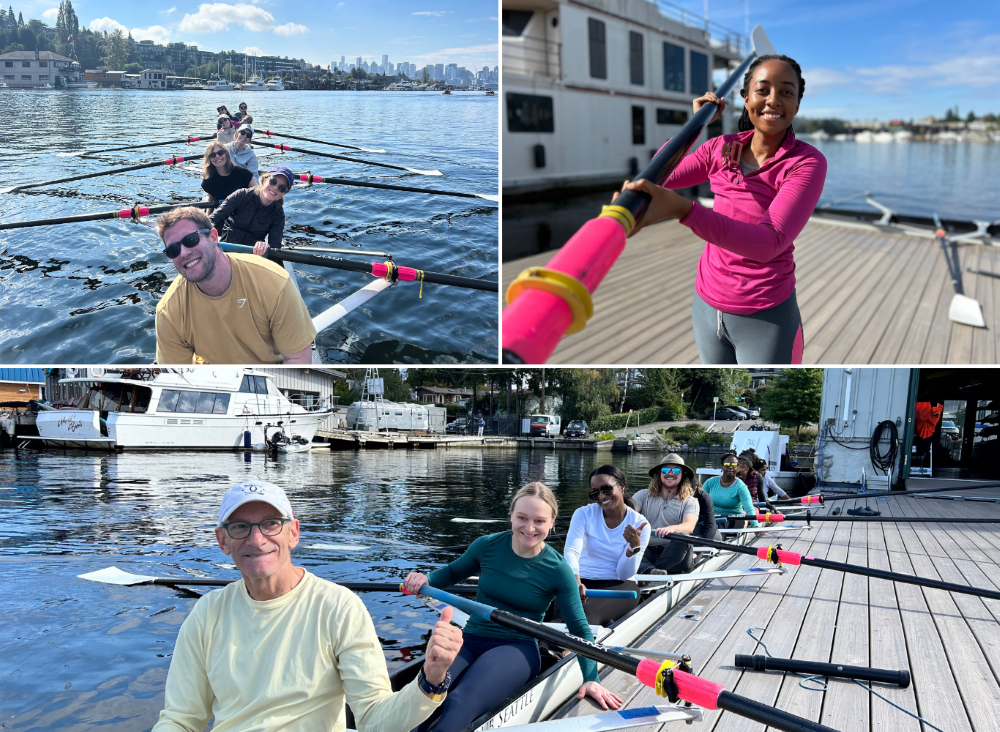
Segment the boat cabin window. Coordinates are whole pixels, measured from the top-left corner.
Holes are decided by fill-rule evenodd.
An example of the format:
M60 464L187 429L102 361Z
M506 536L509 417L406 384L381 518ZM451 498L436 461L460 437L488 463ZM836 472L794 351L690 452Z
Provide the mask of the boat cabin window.
M167 390L163 390L157 408L157 413L164 412L216 414L227 414L231 394L225 393Z
M110 383L99 383L92 386L80 406L102 412L133 412L142 413L146 411L151 397L151 389L135 385Z
M691 94L699 96L703 95L709 90L708 67L708 56L692 50L690 53L691 71Z
M664 89L682 92L684 92L685 88L684 51L683 47L664 42L663 47L664 77Z
M256 393L261 394L267 394L268 392L267 381L266 377L260 376L255 376L256 384Z
M510 93L506 93L508 128L510 132L554 132L553 97Z
M607 79L606 44L606 26L604 22L588 17L588 30L590 73L591 78Z
M657 108L657 124L664 125L682 125L686 123L688 118L687 111L670 109Z
M645 108L642 106L632 106L632 133L633 145L645 145Z
M521 36L525 29L533 14L533 11L517 10L502 10L502 36Z
M641 33L630 31L630 79L632 84L641 86L644 85L643 35Z
M266 377L261 376L245 375L241 383L240 392L248 393L268 394Z

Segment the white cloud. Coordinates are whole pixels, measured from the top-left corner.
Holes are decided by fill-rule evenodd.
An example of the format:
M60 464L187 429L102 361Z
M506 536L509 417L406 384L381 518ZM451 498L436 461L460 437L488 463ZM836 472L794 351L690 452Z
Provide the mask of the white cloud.
M199 6L198 12L194 14L186 14L178 26L181 31L195 33L214 33L228 30L230 23L243 26L246 30L255 31L269 31L275 28L274 17L268 12L256 6L244 4L235 5L223 3L207 3Z
M802 72L806 83L806 94L858 90L868 94L918 94L924 88L973 89L984 89L1000 86L1000 54L994 53L968 53L927 63L895 64L872 67L850 67L843 71L820 68Z
M310 32L307 26L290 22L288 23L274 28L274 32L279 35L288 36L303 34Z
M131 33L135 41L144 40L151 40L159 44L167 44L170 40L170 33L165 27L158 25L154 25L147 28L132 28Z
M174 6L165 11L165 13L169 15L176 11L176 6Z
M445 15L447 11L422 11L418 12L413 12L412 15L417 16L429 16L440 17Z
M243 49L242 53L255 56L263 55L261 49L255 46L248 46Z
M51 8L42 12L41 14L43 18L49 21L54 21L58 18L59 8Z
M113 32L116 30L120 30L124 33L128 34L128 28L117 21L109 17L105 17L93 20L92 20L88 26L91 31L100 32L104 31Z

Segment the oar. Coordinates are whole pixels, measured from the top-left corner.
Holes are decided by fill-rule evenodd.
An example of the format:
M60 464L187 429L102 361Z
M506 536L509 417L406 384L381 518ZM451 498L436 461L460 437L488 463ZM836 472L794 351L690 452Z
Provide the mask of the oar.
M125 586L150 585L220 587L226 586L237 580L229 579L170 577L157 577L130 573L113 566L92 572L78 575L79 578L101 583ZM399 584L388 582L337 582L338 585L355 592L386 592L395 593L399 591ZM457 585L449 589L455 592L474 595L479 591L475 585Z
M995 524L1000 523L1000 518L962 518L940 517L898 517L876 516L862 516L848 515L844 516L814 515L807 511L804 515L790 516L769 513L746 516L746 518L764 523L777 523L786 521L826 522L872 522L895 523L953 523L976 524Z
M340 185L409 192L424 193L434 195L469 198L478 198L498 202L500 197L496 194L488 194L457 192L378 183L374 183L336 178L334 177L313 175L307 171L303 173L292 173L296 178L307 183L324 183L334 185Z
M492 523L503 522L505 523L510 521L510 517L490 519L480 519L459 517L451 518L451 522L458 523ZM567 522L571 521L571 517L558 517L555 519L556 523Z
M0 223L0 230L6 230L41 226L65 224L110 219L128 219L136 221L140 218L153 214L157 214L181 207L214 208L216 203L198 200L194 201L174 204L154 206L145 206L138 204L132 208L88 214L83 214L17 222Z
M267 130L258 130L256 134L262 134L268 136L276 136L320 144L322 144L371 153L385 153L385 149L373 149L320 140Z
M618 195L611 206L606 206L599 217L584 224L545 267L525 270L509 287L506 298L508 305L503 314L502 332L503 362L514 364L544 364L565 334L582 330L593 311L591 296L622 252L629 234L649 206L647 195L626 191ZM653 158L636 180L648 180L658 185L666 181L715 113L718 105L706 103ZM756 56L776 53L759 24L752 32L753 51L714 93L723 100L741 79Z
M425 584L418 593L450 604L471 615L494 622L499 625L552 644L634 676L643 684L656 690L658 695L668 697L673 703L680 699L707 709L722 709L775 728L792 732L832 732L830 728L725 690L722 686L684 670L685 664L678 664L671 660L661 663L648 659L641 660L581 638L570 635L518 615L429 586ZM401 584L400 591L409 594Z
M192 136L163 141L140 144L130 145L120 147L65 153L58 153L57 157L73 157L93 155L101 153L135 149L183 143L191 143L201 141L208 141L216 138L217 133L213 133L209 135Z
M303 149L279 144L272 145L268 143L250 143L255 147L272 148L284 151L289 151L329 158L378 167L404 171L427 176L441 176L442 172L435 170L422 170L388 164L369 161L354 158L346 156Z
M810 675L863 680L895 685L901 688L907 688L910 683L910 674L908 670L895 670L860 667L838 664L804 661L758 655L735 654L735 667L761 671L778 671Z
M963 289L961 271L956 245L952 242L952 253L948 249L948 240L939 217L935 211L933 217L936 228L935 235L941 246L954 290L954 294L949 307L949 319L955 322L975 327L986 328L980 303L976 300L965 295Z
M443 547L440 548L445 551L456 552L465 552L471 545L470 543L466 545L462 545ZM546 537L545 541L557 541L566 539L566 535L560 535L554 534Z
M381 263L375 262L367 263L304 253L300 250L287 250L271 248L267 252L267 258L279 262L286 261L296 263L349 271L361 272L380 278L387 278L394 282L400 280L433 283L491 292L498 292L498 283L464 277L425 271L397 265L391 262ZM223 242L219 245L226 251L237 253L253 254L253 247Z
M910 575L903 574L856 565L815 558L784 550L779 546L747 547L677 534L670 534L669 539L698 546L705 546L733 552L747 554L776 564L807 565L892 581L1000 600L1000 591L984 589Z
M772 502L775 506L801 504L825 504L826 502L872 498L894 498L914 495L965 490L993 489L1000 488L1000 483L960 487L955 486L901 491L875 491L854 493L837 496L827 496L820 494L804 496L799 499L789 499Z
M45 181L17 186L12 187L0 190L0 193L9 193L31 188L68 182L132 171L167 165L173 165L192 159L179 156L175 156L164 160L120 168L106 170L98 172L73 176L65 178Z

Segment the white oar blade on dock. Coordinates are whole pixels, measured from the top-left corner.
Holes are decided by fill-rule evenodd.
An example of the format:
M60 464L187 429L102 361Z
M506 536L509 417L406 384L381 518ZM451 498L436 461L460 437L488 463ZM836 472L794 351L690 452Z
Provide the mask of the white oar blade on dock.
M670 705L655 706L620 710L579 717L572 717L555 720L503 727L506 732L600 732L672 722L700 722L702 718L701 710L697 708L689 708Z
M365 303L379 293L392 286L392 283L382 279L376 279L369 283L359 290L332 307L313 318L314 327L318 333L344 317L352 311Z
M700 581L712 579L719 579L768 574L782 573L784 569L776 568L755 568L728 570L722 570L710 572L695 572L690 574L668 575L642 574L635 575L634 580L640 583L673 583L687 581Z
M107 568L83 574L77 576L90 581L126 586L142 584L152 582L158 578L152 576L140 575L126 572L116 567L112 566Z
M982 312L981 304L976 300L960 294L955 294L952 299L949 309L949 319L958 323L968 325L974 327L985 328L986 324Z
M758 57L765 55L777 55L776 51L766 35L761 25L757 24L754 28L751 34L751 39L754 51Z
M754 527L738 529L720 529L719 532L724 535L736 535L756 533L795 531L807 529L811 529L811 526L769 526L765 527ZM805 520L804 517L799 520Z
M429 176L441 176L443 175L440 171L436 170L424 170L409 168L405 168L408 172L412 172L420 175Z

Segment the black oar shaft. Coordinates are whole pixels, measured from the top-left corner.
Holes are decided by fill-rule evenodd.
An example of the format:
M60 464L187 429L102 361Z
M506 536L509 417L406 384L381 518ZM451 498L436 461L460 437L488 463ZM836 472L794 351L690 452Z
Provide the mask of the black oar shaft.
M881 491L862 493L857 493L841 496L812 496L816 498L822 498L824 503L833 501L856 500L875 498L891 498L904 497L912 495L973 490L1000 488L1000 482L991 484L981 485L971 487L967 486L933 488L902 491ZM775 505L797 505L802 503L802 499L783 499L771 502Z
M267 136L276 136L303 141L340 147L364 152L363 148L344 144L320 140L267 130L260 130L257 134L263 134Z
M669 534L668 539L700 546L706 546L734 552L746 554L777 563L802 564L880 579L953 592L995 599L1000 599L1000 591L984 589L911 575L907 575L868 567L803 556L794 552L775 550L771 553L772 547L747 547L704 539L681 534Z
M78 175L65 178L45 181L13 187L8 192L13 192L31 188L80 180L155 167L165 165L172 165L184 161L188 158L178 156L163 160L131 166Z
M872 668L771 657L759 655L736 654L734 663L737 667L763 671L769 670L839 678L848 678L890 684L906 689L910 683L910 673L906 670L893 670Z
M835 732L832 728L797 716L790 713L736 694L725 690L719 693L716 703L718 708L779 729L800 732Z
M49 225L55 225L112 219L130 219L160 213L182 207L213 208L216 204L212 202L198 201L192 201L183 203L155 206L146 206L138 205L134 208L88 214L84 214L18 222L0 223L0 230L18 229Z
M472 544L468 544L466 545L459 545L446 547L442 547L442 550L456 552L465 552ZM546 537L546 541L557 541L566 539L566 535L553 534Z
M119 147L86 151L81 155L85 156L109 152L160 146L171 144L190 143L215 139L217 133L213 133L209 135L191 136L171 140L130 145Z
M1000 523L1000 518L969 518L947 517L896 517L892 516L814 515L807 512L799 515L767 514L750 515L745 518L754 519L762 523L784 523L796 521L815 522L871 522L894 523L955 523L978 524L995 524ZM716 519L718 523L727 521L727 518Z
M335 178L313 175L309 173L293 173L298 179L310 183L314 182L335 185L339 185L408 192L422 193L455 197L474 198L481 198L477 194L461 192L445 191L415 187L376 183Z
M380 167L403 171L408 171L407 167L393 165L385 163L380 163L331 153L327 153L294 147L286 145L259 143L251 143L254 147L273 148L278 150L295 152L351 162L372 166Z

